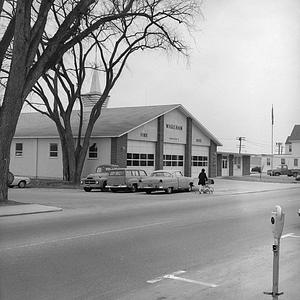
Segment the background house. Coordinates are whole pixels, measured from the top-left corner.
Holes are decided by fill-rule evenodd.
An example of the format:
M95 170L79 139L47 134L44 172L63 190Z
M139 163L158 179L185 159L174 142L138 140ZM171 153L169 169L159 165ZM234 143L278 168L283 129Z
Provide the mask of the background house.
M273 161L273 168L277 167L284 164L288 166L289 169L300 168L300 125L295 125L291 133L287 138L285 144L285 153L281 154L275 154L272 156L271 154L251 155L251 168L257 166L261 166L262 172L266 172L272 168L272 159Z
M300 157L300 125L295 125L290 135L290 136L287 137L285 144L285 152L286 154Z

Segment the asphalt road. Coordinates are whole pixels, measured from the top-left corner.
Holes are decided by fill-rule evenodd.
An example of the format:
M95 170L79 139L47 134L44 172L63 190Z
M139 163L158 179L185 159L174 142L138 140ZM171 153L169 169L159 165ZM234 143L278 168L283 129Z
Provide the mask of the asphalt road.
M10 192L14 200L39 203L64 207L62 212L0 218L0 299L38 299L156 299L269 299L272 297L263 295L263 291L270 291L272 283L272 236L270 224L270 214L275 205L281 205L286 213L286 219L281 246L280 275L280 289L285 293L280 299L298 299L300 290L299 282L300 268L300 218L298 214L300 190L298 185L290 188L260 192L201 195L194 193L159 194L149 195L138 193L85 193L79 190L54 190L38 189L14 190Z

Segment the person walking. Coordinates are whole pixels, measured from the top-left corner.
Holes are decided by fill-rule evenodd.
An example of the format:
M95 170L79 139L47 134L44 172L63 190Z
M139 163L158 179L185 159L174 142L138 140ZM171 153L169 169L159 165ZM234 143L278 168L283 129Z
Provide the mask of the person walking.
M206 183L207 179L208 180L207 176L205 172L205 168L204 170L203 168L199 174L198 179L199 179L198 183L199 187L199 192L201 195L202 190L204 193L204 187Z

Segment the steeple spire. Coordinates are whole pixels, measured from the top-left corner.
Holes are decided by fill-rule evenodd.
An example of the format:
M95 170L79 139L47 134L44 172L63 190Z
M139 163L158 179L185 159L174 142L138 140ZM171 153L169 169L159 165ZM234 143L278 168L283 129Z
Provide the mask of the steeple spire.
M93 68L92 80L90 89L90 93L96 93L94 94L100 93L101 95L100 77L99 79L98 67L99 67L97 63L97 49L96 47L95 55L94 70Z
M96 63L95 66L95 67L93 71L91 84L90 89L90 93L97 94L97 93L101 93L100 79L99 76L98 71L96 67Z
M99 71L99 67L97 64L97 50L95 56L95 61L93 70L91 83L90 90L87 94L82 94L82 100L85 112L91 111L94 106L100 98L102 94L100 82ZM106 108L108 104L109 99L110 95L109 97L108 95L103 104L103 108Z

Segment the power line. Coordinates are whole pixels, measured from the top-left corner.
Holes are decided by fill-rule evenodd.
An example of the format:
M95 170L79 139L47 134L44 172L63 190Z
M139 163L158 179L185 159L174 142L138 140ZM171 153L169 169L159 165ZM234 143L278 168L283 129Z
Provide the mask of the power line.
M247 139L247 143L248 143L259 146L269 146L269 143L266 143L258 141L251 140Z

